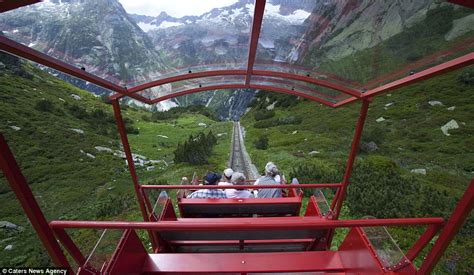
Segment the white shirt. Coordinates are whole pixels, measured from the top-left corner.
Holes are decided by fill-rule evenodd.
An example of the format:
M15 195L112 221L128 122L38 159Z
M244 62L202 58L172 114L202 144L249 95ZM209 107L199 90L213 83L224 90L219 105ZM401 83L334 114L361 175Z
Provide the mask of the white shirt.
M254 195L248 190L243 190L229 189L225 189L224 191L226 194L227 198L254 198ZM233 185L233 184L226 182L220 182L217 184L221 186L226 185Z

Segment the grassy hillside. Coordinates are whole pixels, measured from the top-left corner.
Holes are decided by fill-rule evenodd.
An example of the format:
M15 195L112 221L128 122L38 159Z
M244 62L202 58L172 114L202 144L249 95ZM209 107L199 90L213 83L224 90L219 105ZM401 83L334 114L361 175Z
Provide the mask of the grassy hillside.
M358 156L347 201L347 217L358 217L369 215L381 217L449 215L457 200L468 185L474 173L474 125L472 111L474 107L473 81L474 71L470 68L376 97L371 104L362 139L362 143L376 142L377 151L361 150ZM241 120L246 129L246 145L253 161L261 170L267 161L274 161L286 175L294 175L306 182L337 182L341 181L360 107L358 103L336 109L331 109L316 103L290 96L261 92L252 104L252 108ZM448 250L437 270L441 273L462 273L474 269L474 263L471 255L474 250L473 223L472 217ZM392 230L404 250L420 230ZM449 130L450 137L443 134L440 127L454 119L459 125L459 129ZM250 146L264 136L268 137L268 148L263 150ZM412 169L426 169L426 175L410 173ZM273 111L263 111L275 101L279 102ZM442 105L431 106L428 101L440 101ZM380 117L386 119L381 122L375 122ZM291 120L294 124L283 124Z
M124 160L110 153L96 151L95 146L107 147L113 150L121 150L111 106L103 102L89 93L76 88L16 59L2 55L1 60L5 66L0 72L0 132L5 136L21 167L47 219L89 219L110 220L121 218L132 220L141 220L128 170ZM138 173L142 182L162 182L177 183L184 174L190 178L195 171L201 176L206 170L224 169L230 144L231 123L215 121L206 116L191 112L174 119L150 121L151 112L124 107L123 114L130 132L129 137L133 152L143 155L150 159L167 161L156 164L156 169L151 172L139 166ZM0 173L0 221L7 221L22 227L19 231L0 228L0 266L51 266L49 258L4 178ZM221 133L209 165L193 166L186 164L174 165L172 153L178 142L183 142L189 135L211 130L216 134ZM87 254L91 250L101 232L80 231L74 233L74 237ZM167 139L156 135L168 135ZM11 249L3 250L11 244ZM198 125L205 122L206 127Z

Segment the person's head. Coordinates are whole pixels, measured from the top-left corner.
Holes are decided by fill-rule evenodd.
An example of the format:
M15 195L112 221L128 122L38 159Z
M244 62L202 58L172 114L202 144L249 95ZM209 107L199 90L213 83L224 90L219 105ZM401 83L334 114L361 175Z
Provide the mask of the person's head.
M231 178L234 172L231 168L228 168L223 171L224 178L227 182L231 182Z
M221 177L219 174L213 172L209 172L204 178L204 185L217 185L217 184Z
M268 162L265 167L265 175L269 176L274 177L279 173L277 166L272 162Z
M246 178L244 174L239 172L234 172L231 178L231 183L235 185L245 185Z
M244 174L239 172L234 172L231 178L231 183L234 185L245 185L246 183L246 178ZM238 190L242 190L243 189L235 188Z

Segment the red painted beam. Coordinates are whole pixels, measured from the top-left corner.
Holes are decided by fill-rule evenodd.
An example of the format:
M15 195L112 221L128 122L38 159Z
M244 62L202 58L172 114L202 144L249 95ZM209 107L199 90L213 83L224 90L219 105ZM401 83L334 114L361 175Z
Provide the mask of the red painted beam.
M474 9L474 1L470 0L448 0L448 2L449 2L460 5L473 9Z
M205 219L194 218L189 220L150 222L110 221L51 221L49 224L51 228L78 228L111 229L135 229L152 230L175 231L185 231L192 230L196 231L205 230L234 230L238 229L253 230L261 229L276 230L309 229L323 229L340 228L363 227L388 226L428 225L433 224L444 224L444 218L407 218L385 219L338 220L328 220L317 217L290 217L268 218L262 217L257 219L253 218L233 218Z
M474 53L470 53L460 57L430 68L414 74L392 82L377 88L370 90L362 95L363 98L368 98L376 96L380 94L413 84L436 76L442 74L458 69L474 64Z
M326 80L318 79L302 75L289 73L272 71L260 70L254 70L252 74L253 75L276 77L295 80L307 82L313 84L331 89L359 98L362 96L362 93L356 90L334 83Z
M2 134L0 134L0 167L3 172L6 179L24 211L30 222L47 251L53 262L57 267L67 268L70 272L71 270L69 263L61 248L55 238L52 231L48 225L48 223L41 210L30 188L17 163L15 158Z
M130 88L124 93L116 93L109 98L112 100L121 98L125 96L130 96L140 91L165 84L186 80L200 78L215 76L224 76L228 75L233 76L242 75L246 75L246 70L213 70L201 72L191 73L160 79L134 87ZM305 82L339 91L339 92L357 97L358 98L362 96L360 92L326 80L316 79L309 77L290 73L261 70L254 70L252 75L275 77L286 79L290 79ZM205 91L206 89L201 90Z
M149 221L149 217L142 194L135 167L134 165L132 153L130 148L124 122L121 114L121 110L120 105L118 100L113 100L112 103L113 108L116 122L121 139L128 166L132 180L135 192L144 221ZM157 243L155 239L155 235L151 232L148 232L154 250L157 247Z
M260 85L250 84L250 88L258 89L288 94L298 96L309 99L310 100L318 102L332 108L334 107L334 104L328 101L318 97L310 95L307 94L299 91L295 91L277 87L265 85Z
M309 251L307 252L282 252L260 253L193 253L195 254L182 253L150 254L143 265L142 272L146 274L156 273L175 274L221 274L236 273L240 274L255 273L266 273L297 272L295 273L303 272L313 274L317 271L332 273L345 271L338 251Z
M18 8L24 6L34 4L40 2L40 0L5 0L0 2L0 11L1 13Z
M248 87L250 84L251 77L256 56L261 28L265 8L266 0L256 0L255 3L254 13L250 38L248 56L247 67L247 71L246 75L245 84Z
M406 254L406 258L411 261L413 262L418 255L428 244L439 231L442 227L442 225L429 225L421 236L408 252Z
M420 274L430 274L450 243L462 226L471 212L474 206L474 179L472 179L469 186L464 193L464 194L458 203L450 218L441 232L437 240L433 246L431 250L426 257L419 271Z
M323 183L319 184L303 184L295 185L291 184L269 185L239 185L239 188L246 189L267 189L282 188L280 189L287 188L337 188L342 186L342 184L336 183ZM191 185L141 185L141 189L161 189L165 190L172 189L197 189L195 190L202 189L235 189L234 185Z
M155 99L150 102L153 104L158 103L158 102L180 96L211 90L234 89L242 89L249 88L241 84L221 84L223 85L218 85L203 87L195 88L179 92L166 95ZM297 91L293 91L286 89L271 86L261 85L255 85L251 84L250 88L257 89L261 89L276 92L289 94L305 98L321 103L330 107L334 107L332 103L320 98L313 96Z

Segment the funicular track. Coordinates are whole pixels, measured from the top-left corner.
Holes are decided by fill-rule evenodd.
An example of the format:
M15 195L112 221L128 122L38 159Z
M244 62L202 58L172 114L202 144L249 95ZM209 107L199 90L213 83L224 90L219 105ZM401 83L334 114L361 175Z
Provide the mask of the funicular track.
M244 150L244 145L242 136L242 132L240 126L240 122L233 122L233 133L232 137L231 150L229 162L229 166L235 171L244 173L247 178L254 178L255 176L251 169L250 164L245 155Z

